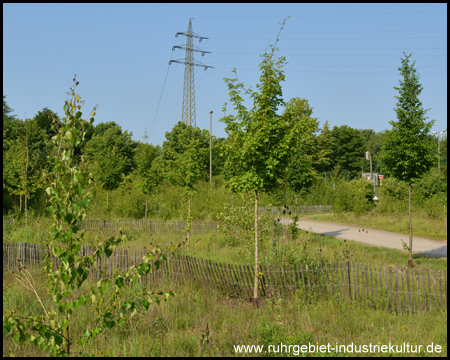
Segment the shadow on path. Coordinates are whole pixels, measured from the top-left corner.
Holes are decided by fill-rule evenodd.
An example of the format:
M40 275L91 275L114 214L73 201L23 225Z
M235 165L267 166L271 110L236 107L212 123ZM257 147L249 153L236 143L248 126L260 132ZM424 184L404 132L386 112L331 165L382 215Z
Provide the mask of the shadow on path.
M447 244L443 244L441 247L430 250L428 250L420 252L413 254L413 256L416 255L422 257L430 257L438 259L447 259L447 255L443 255L443 253L447 254Z
M345 229L341 229L333 231L323 232L323 235L336 237L343 234L344 231L351 230L350 228L343 228Z

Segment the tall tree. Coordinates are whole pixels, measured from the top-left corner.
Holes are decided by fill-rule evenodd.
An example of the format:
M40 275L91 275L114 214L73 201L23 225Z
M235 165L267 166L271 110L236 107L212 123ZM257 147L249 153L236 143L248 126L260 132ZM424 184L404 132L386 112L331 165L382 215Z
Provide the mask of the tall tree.
M334 140L330 131L328 121L326 121L321 132L317 138L317 154L318 161L315 161L314 165L316 169L319 173L332 171L332 157L334 146Z
M313 108L309 104L307 99L293 98L286 104L288 111L292 113L292 121L297 122L296 126L302 127L305 131L303 136L295 138L289 154L289 161L285 176L287 186L293 190L296 195L296 203L297 197L306 193L313 184L314 178L318 175L314 164L318 165L323 163L324 159L320 156L323 154L317 151L317 138L313 135L318 129L318 119L312 117Z
M278 108L284 105L281 83L285 78L283 67L286 61L284 57L277 58L274 54L279 35L270 53L266 52L262 55L260 83L256 86L259 91L244 88L244 84L238 81L237 77L230 79L224 78L229 90L230 100L233 104L236 115L228 115L219 120L226 124L226 131L233 141L224 147L224 153L226 157L225 170L225 181L227 187L234 192L247 193L251 191L254 195L255 262L253 304L258 305L258 288L259 268L258 245L258 196L261 191L273 191L279 184L278 179L281 178L286 168L290 150L294 137L300 134L300 127L296 127L295 115L292 111L292 107L287 107L282 115L278 115ZM244 106L241 94L242 90L253 99L253 106L250 111ZM285 23L286 19L281 26L280 33ZM222 111L226 112L226 103ZM236 68L232 71L236 76Z
M35 124L30 119L26 119L21 123L22 128L16 139L4 139L3 166L3 187L7 189L11 194L19 195L20 199L20 211L22 211L22 196L24 199L25 223L27 226L28 212L28 199L39 187L43 185L42 176L39 167L43 160L43 152L38 148L36 149L31 139L35 138L38 131Z
M145 143L139 143L135 154L136 172L139 177L139 186L145 195L146 202L145 207L145 217L147 220L148 206L148 195L153 193L162 180L162 176L161 175L158 167L153 166L153 161L157 155L160 151L159 146L156 147L151 144Z
M187 125L180 121L174 127L171 132L166 133L166 140L163 144L163 153L161 157L155 159L154 173L150 173L150 185L154 184L152 179L157 179L163 174L167 178L175 185L181 187L188 198L187 235L188 251L190 240L190 225L192 221L191 212L191 197L195 191L195 187L199 180L203 179L206 180L208 175L208 167L209 141L208 132L200 130L198 127Z
M90 158L92 166L96 179L107 192L107 210L109 207L109 191L114 190L118 187L122 179L122 174L127 175L132 171L134 165L134 161L133 157L137 143L131 139L131 134L126 131L122 133L121 127L113 123L99 123L100 131L96 131L93 137L86 143L85 154Z
M33 119L37 124L39 128L45 132L48 136L51 139L55 134L56 136L56 129L52 126L53 124L53 119L57 119L58 117L57 113L54 112L46 107L41 110L37 112Z
M354 178L361 168L361 160L364 155L365 148L364 147L364 140L362 136L357 130L346 125L339 126L341 127L334 126L331 132L334 141L333 156L333 167L339 165L347 178Z
M393 87L399 92L399 96L395 96L398 101L395 110L398 121L389 121L393 129L385 131L382 135L382 153L381 159L385 165L387 172L397 179L409 184L409 257L408 266L413 267L412 252L413 241L412 230L411 205L411 184L419 180L435 163L437 159L433 152L433 138L428 135L435 120L427 121L426 113L429 109L425 110L422 105L419 96L423 88L419 81L419 75L415 67L415 61L410 65L410 58L412 54L408 55L404 54L404 58L401 59L402 66L398 69L402 77L399 81L399 87Z

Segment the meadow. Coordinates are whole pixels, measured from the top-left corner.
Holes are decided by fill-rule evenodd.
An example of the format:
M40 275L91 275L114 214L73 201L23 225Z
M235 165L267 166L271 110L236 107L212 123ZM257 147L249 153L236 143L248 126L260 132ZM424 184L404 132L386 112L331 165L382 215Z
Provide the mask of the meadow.
M441 352L415 354L421 356L447 356L447 307L432 311L397 314L383 309L376 309L362 301L346 301L342 297L322 298L316 293L299 289L293 293L264 299L257 309L247 299L228 296L216 288L190 278L182 282L165 279L157 284L158 288L174 290L175 296L158 306L153 304L148 311L127 321L123 326L107 330L93 341L82 347L85 352L106 356L293 356L293 353L240 353L235 351L234 345L264 345L266 351L269 345L338 344L350 345L386 344L437 345L443 346ZM407 262L406 252L342 241L334 238L299 230L294 238L285 226L272 231L269 243L262 255L262 262L283 264L350 260L381 266L405 266ZM176 249L178 253L230 264L251 264L251 258L246 251L245 244L230 245L230 239L221 230L207 233L192 233L189 253L185 244ZM25 313L41 313L42 309L35 297L15 280L9 271L3 271L3 309L13 308L20 309ZM120 245L119 249L140 250L158 245L166 249L172 244L183 244L186 236L181 232L162 232L152 233L127 229L133 240ZM7 241L44 242L46 224L43 220L28 229L20 227L3 230ZM38 347L27 344L23 345L3 335L3 356L45 356ZM445 271L448 261L415 256L414 267ZM82 331L97 310L89 304L83 312L76 312L74 333ZM113 231L86 231L86 244L114 235ZM40 295L46 293L42 274L37 267L32 270ZM332 351L319 355L334 356L353 356ZM126 291L139 293L140 289L131 287ZM44 296L46 306L52 307L50 299ZM408 356L412 354L389 354L397 356ZM387 356L375 352L374 356Z

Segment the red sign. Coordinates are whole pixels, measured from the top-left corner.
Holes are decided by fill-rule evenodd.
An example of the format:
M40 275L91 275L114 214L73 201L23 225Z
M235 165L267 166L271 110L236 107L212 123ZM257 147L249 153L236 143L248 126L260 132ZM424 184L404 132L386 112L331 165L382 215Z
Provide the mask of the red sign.
M379 179L382 180L383 179L383 175L379 175Z

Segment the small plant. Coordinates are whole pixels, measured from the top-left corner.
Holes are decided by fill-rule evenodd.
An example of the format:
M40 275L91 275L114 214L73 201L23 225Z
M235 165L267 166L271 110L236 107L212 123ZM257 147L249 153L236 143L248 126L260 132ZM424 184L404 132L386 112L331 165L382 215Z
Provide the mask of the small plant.
M406 242L402 239L401 240L402 246L404 250L409 251L410 249Z
M210 338L209 324L207 323L206 325L205 334L202 334L201 337L200 341L201 349L202 354L204 350L205 345L206 346L208 346L208 351L209 349L209 345L211 337Z
M365 241L367 238L368 230L360 229L358 231L359 233L361 242L365 242Z
M296 215L292 217L292 221L288 226L288 231L290 235L291 239L295 241L297 239L299 232L299 228L297 227L297 223L299 220L299 219L298 215Z

